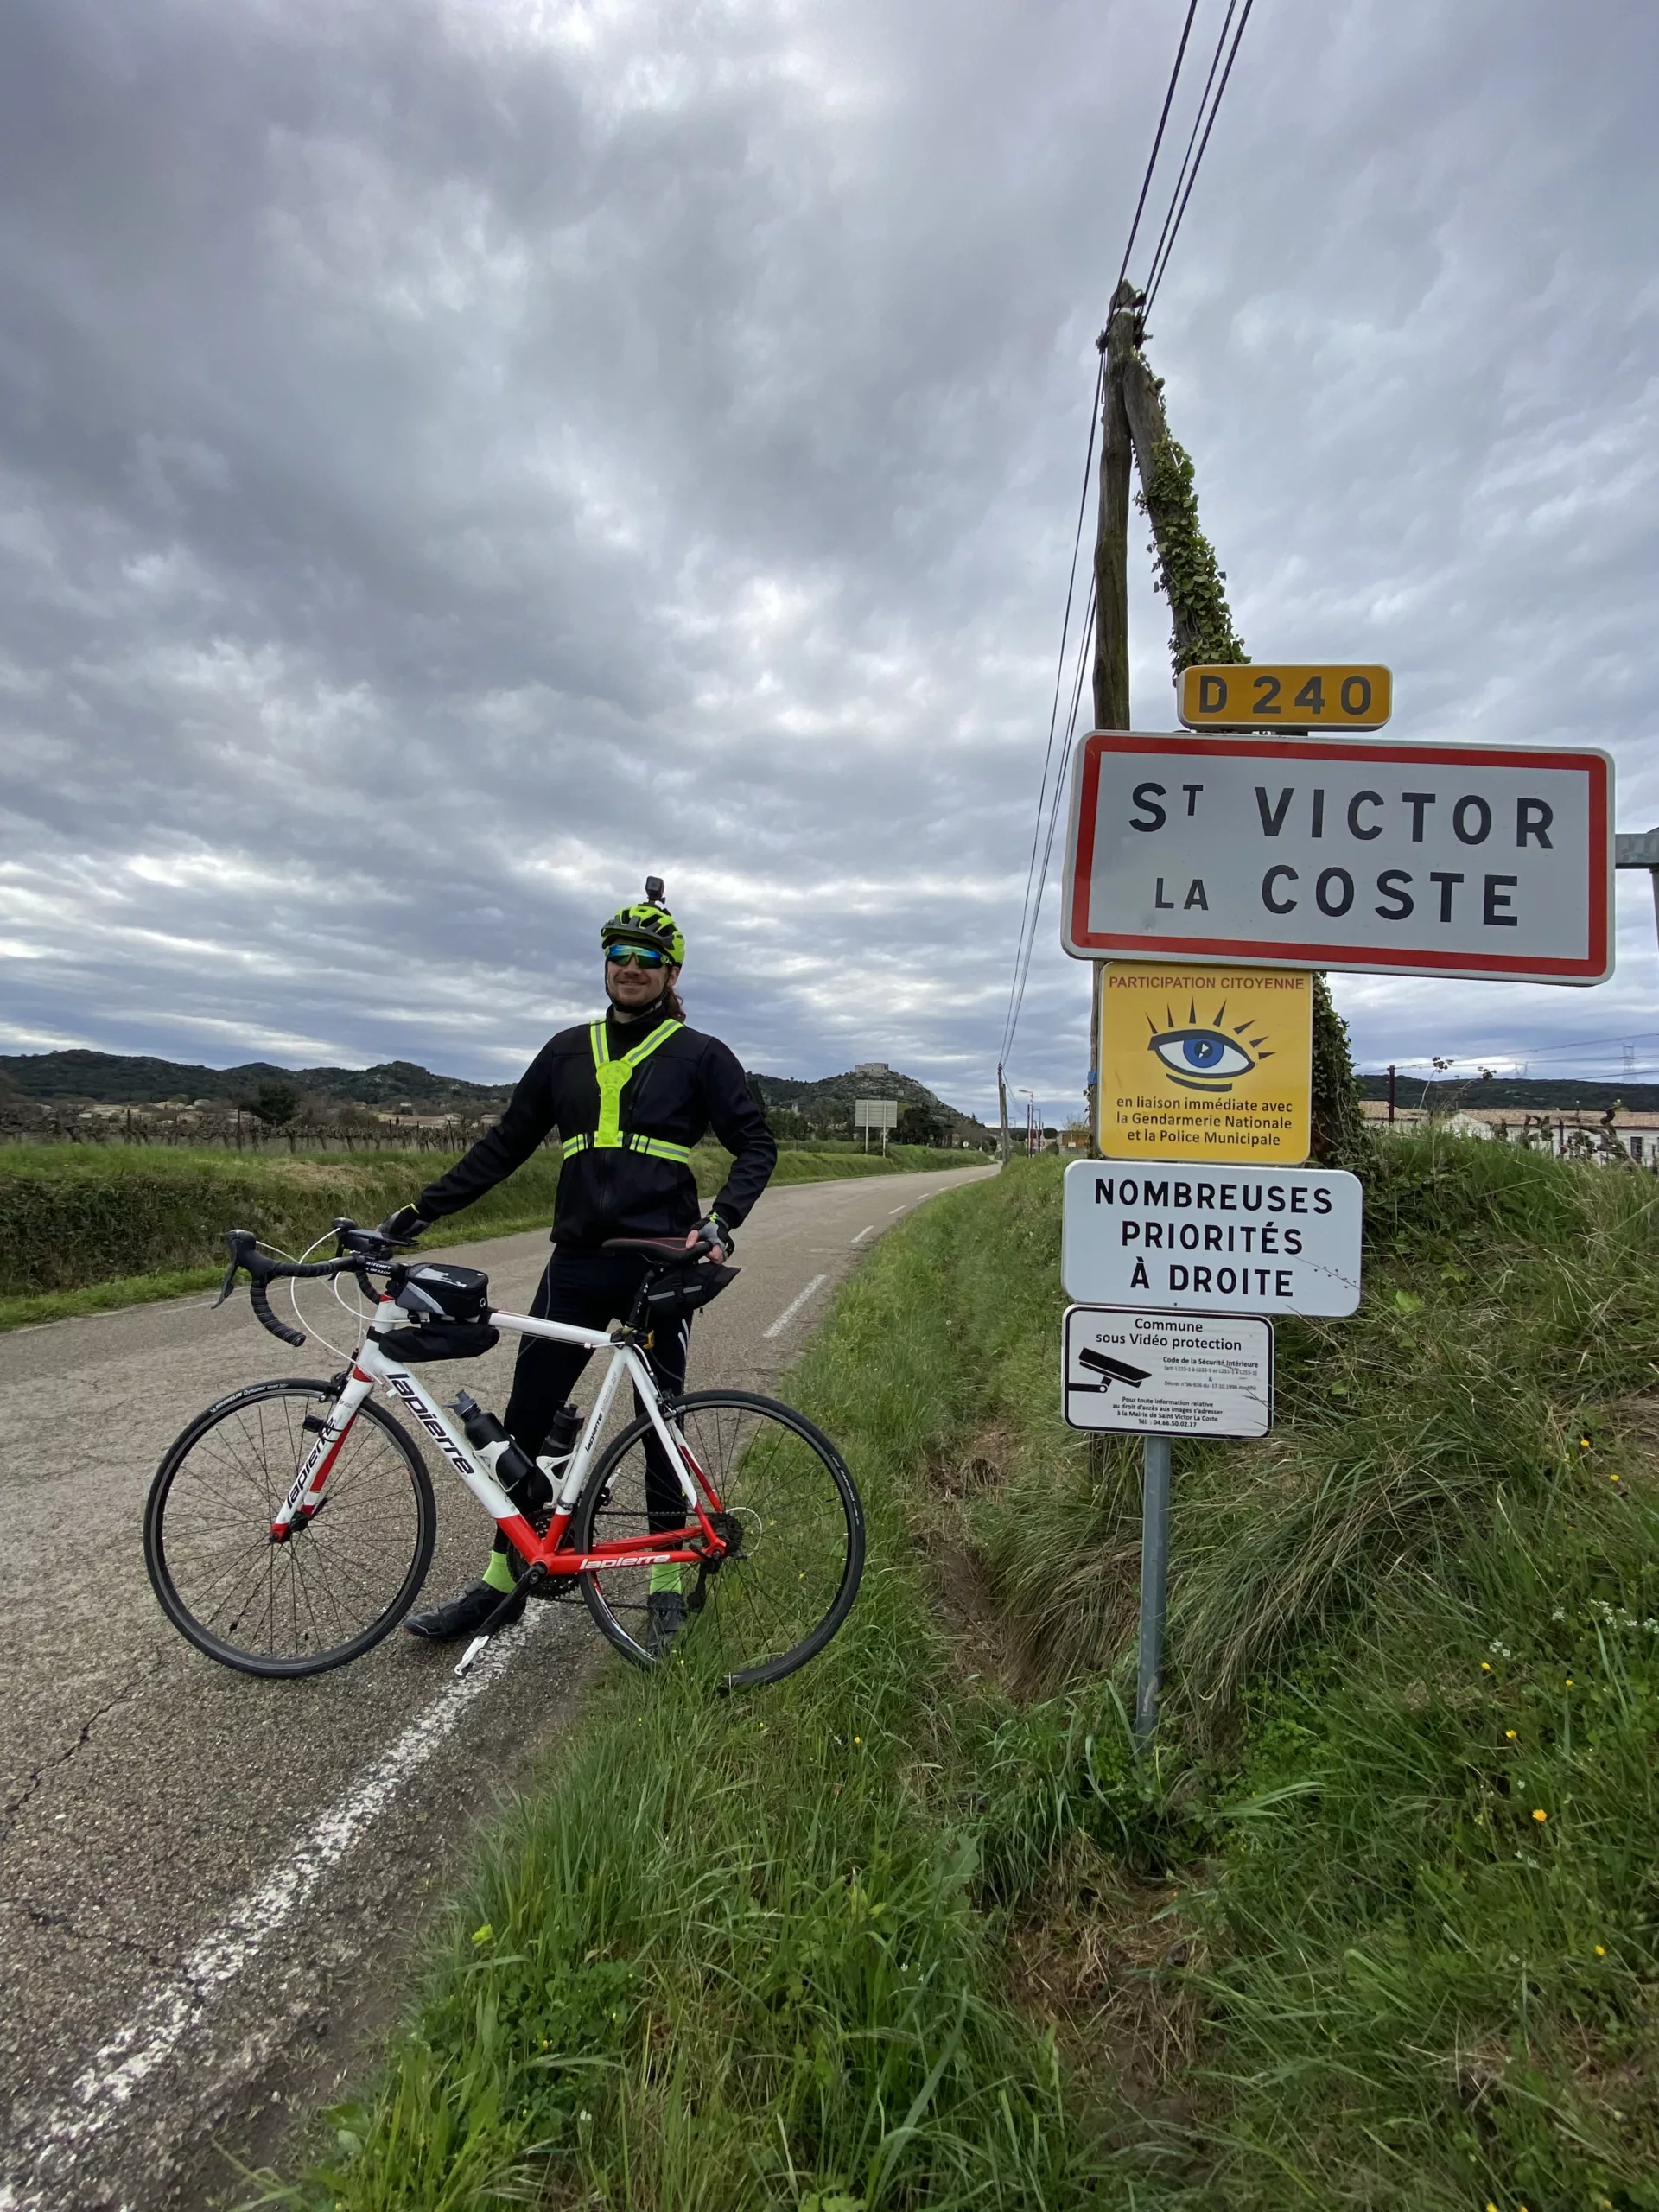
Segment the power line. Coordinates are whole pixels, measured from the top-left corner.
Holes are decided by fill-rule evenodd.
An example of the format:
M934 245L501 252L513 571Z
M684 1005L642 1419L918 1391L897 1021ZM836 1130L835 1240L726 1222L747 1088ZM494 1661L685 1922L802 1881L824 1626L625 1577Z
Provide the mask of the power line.
M1089 599L1079 635L1079 649L1064 744L1049 810L1047 832L1044 842L1041 865L1035 876L1036 893L1029 932L1018 956L1002 1056L1005 1062L1011 1049L1023 1001L1058 826L1059 804L1077 732L1083 683L1088 662L1095 608L1095 588L1091 579Z
M1158 267L1174 219L1175 211L1186 177L1228 33L1238 1L1229 0L1227 10L1194 113L1193 121L1161 227L1152 254L1148 278Z
M1044 810L1048 786L1081 540L1092 470L1094 445L1103 388L1104 359L1102 355L1091 404L1090 430L1057 665L1050 721L1034 818L1033 842L1014 959L1014 965L1000 1059L1007 1061L1018 1019L1017 999L1023 995L1021 957L1028 969L1030 955L1027 931L1033 940L1038 914L1032 910L1034 886L1037 908L1040 910L1041 887L1037 874L1037 849L1041 839Z
M1093 466L1094 448L1103 394L1105 363L1102 353L1091 404L1089 437L1047 737L1033 824L1033 833L1000 1058L1006 1063L1015 1035L1033 951L1058 818L1058 804L1073 741L1081 687L1082 654L1061 764L1051 792L1050 777L1083 526ZM1199 1L1190 0L1120 267L1117 283L1122 285L1145 208ZM1094 613L1093 579L1083 627L1084 643L1089 639ZM1049 817L1046 838L1042 829L1046 807ZM1038 862L1038 845L1044 847L1040 870Z
M1144 312L1150 310L1167 266L1224 93L1255 0L1245 0L1223 74L1209 111L1209 115L1186 186L1160 261L1149 274ZM1230 0L1229 18L1232 12ZM1222 35L1225 36L1225 22Z
M1189 5L1135 209L1113 293L1122 283L1138 231L1158 157L1197 10L1198 0L1190 0Z

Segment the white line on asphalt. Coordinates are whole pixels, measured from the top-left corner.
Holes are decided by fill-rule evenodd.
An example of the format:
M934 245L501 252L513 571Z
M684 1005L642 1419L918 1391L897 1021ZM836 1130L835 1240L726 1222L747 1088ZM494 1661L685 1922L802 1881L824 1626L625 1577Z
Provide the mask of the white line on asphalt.
M851 1240L852 1243L855 1245L860 1243L867 1236L874 1233L879 1224L872 1224L859 1231Z
M829 1280L826 1273L814 1276L771 1325L762 1332L765 1338L774 1338L779 1335L813 1295Z
M218 1992L235 1981L392 1800L402 1784L452 1735L470 1705L499 1678L526 1640L543 1626L551 1609L544 1609L520 1629L501 1631L468 1678L447 1685L351 1792L321 1815L264 1884L238 1901L213 1931L195 1946L175 1973L153 1986L124 2029L94 2053L59 2107L30 2117L22 2133L34 2151L21 2196L0 2179L0 2212L39 2212L67 2202L58 2161L66 2152L72 2159L94 2145L149 2076L170 2057Z
M890 1210L890 1216L900 1213L906 1210L910 1202L906 1202L905 1204Z

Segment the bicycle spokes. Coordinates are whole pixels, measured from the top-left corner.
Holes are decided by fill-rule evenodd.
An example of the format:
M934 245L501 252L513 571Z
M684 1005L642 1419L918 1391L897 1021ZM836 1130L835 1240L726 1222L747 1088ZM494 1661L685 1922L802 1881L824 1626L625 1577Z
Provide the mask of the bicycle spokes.
M768 1401L738 1393L706 1393L682 1400L673 1416L722 1554L689 1567L633 1566L588 1574L584 1587L601 1625L629 1656L647 1662L661 1656L652 1600L675 1592L686 1602L687 1626L674 1643L675 1655L733 1685L777 1678L822 1647L850 1605L862 1559L862 1527L850 1480L830 1446L800 1416ZM637 1427L621 1437L590 1481L577 1517L577 1546L589 1551L648 1533L683 1543L687 1513L661 1442L652 1430Z

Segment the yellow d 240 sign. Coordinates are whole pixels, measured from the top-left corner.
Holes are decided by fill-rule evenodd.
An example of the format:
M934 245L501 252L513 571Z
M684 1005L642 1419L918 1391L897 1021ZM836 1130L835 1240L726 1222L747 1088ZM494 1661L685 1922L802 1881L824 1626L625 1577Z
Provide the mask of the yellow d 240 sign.
M1385 725L1391 713L1391 672L1382 665L1243 664L1191 666L1183 672L1179 690L1179 718L1187 728L1221 728L1369 730Z
M1292 1165L1306 1160L1310 1148L1313 978L1306 970L1236 969L1172 963L1112 963L1104 969L1099 1048L1101 1150L1109 1158Z

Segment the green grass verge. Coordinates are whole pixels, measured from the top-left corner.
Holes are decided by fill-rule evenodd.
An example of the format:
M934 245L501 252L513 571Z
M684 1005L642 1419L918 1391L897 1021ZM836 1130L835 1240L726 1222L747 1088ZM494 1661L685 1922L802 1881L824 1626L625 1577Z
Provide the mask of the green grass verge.
M962 1394L951 1313L937 1294L939 1266L955 1241L953 1196L925 1208L910 1231L884 1239L789 1381L788 1394L840 1440L861 1484L870 1521L870 1565L851 1621L819 1661L780 1687L733 1700L712 1700L689 1673L649 1681L615 1668L583 1722L497 1834L376 2092L363 2106L334 2114L339 2155L283 2195L328 2208L464 2208L517 2200L683 2208L1007 2207L1084 2202L1091 2158L1065 2116L1053 2044L996 2000L998 1921L978 1908L983 1821L959 1802L948 1682L905 1529L906 1472L960 1427Z
M1659 1716L1659 1210L1647 1178L1564 1165L1498 1145L1431 1139L1379 1147L1367 1173L1367 1296L1352 1320L1279 1325L1279 1431L1260 1446L1177 1447L1166 1783L1191 1839L1185 1922L1195 1957L1179 1994L1202 2024L1202 2038L1158 2089L1189 2107L1174 2125L1151 2095L1109 2201L1242 2208L1406 2202L1414 2207L1659 2206L1659 1789L1652 1752ZM997 1222L985 1245L1025 1255L1017 1270L963 1255L954 1296L983 1358L982 1440L1001 1478L968 1516L1026 1688L1081 1714L1129 1677L1138 1560L1138 1484L1132 1446L1090 1446L1063 1429L1053 1402L1058 1232L1052 1174L1041 1166L975 1199ZM1014 1869L1047 1912L1058 1858ZM1065 1909L1068 1941L1089 1936Z
M276 1156L209 1150L11 1145L0 1148L0 1330L205 1290L219 1277L226 1227L247 1226L280 1249L296 1251L323 1233L339 1215L372 1223L405 1201L451 1163L443 1156L423 1153ZM546 1226L550 1220L561 1160L545 1151L439 1232L443 1243L462 1243ZM775 1185L894 1173L960 1164L960 1156L896 1147L892 1158L780 1151ZM730 1156L710 1144L692 1155L700 1188L711 1195L723 1179Z
M872 1567L853 1621L803 1677L750 1700L710 1705L688 1680L607 1679L588 1723L497 1833L372 2094L334 2117L337 2152L280 2196L356 2212L537 2201L654 2208L1026 2206L1541 2208L1659 2207L1659 1424L1646 1426L1659 1351L1659 1236L1646 1179L1432 1138L1380 1150L1368 1179L1367 1298L1351 1322L1281 1325L1280 1429L1262 1445L1179 1449L1169 1722L1157 1757L1137 1765L1126 1747L1121 1701L1133 1625L1135 1499L1128 1452L1074 1438L1057 1413L1058 1166L1040 1161L936 1203L880 1246L785 1388L846 1446L872 1512ZM1020 1702L951 1668L931 1622L912 1537L922 1523L976 1546Z

